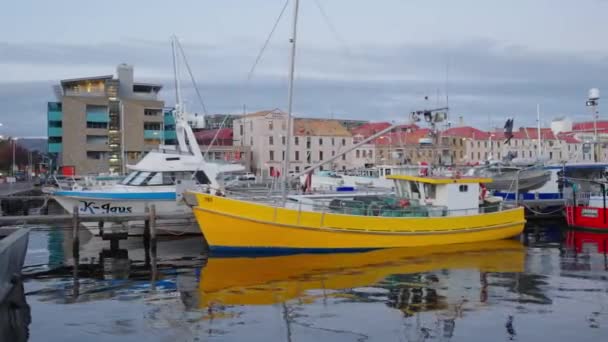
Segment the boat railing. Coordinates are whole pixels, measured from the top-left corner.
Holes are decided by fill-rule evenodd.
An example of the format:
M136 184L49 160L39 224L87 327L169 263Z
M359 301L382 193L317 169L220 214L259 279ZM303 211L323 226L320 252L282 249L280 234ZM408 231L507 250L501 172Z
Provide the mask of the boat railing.
M564 191L564 197L567 206L598 206L603 207L603 203L598 203L603 202L604 194L600 192L595 191L589 192Z

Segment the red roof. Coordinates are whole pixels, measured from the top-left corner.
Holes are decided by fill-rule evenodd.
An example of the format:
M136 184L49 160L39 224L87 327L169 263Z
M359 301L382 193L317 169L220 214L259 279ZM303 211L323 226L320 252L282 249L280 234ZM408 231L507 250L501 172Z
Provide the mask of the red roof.
M567 143L580 143L580 142L573 134L565 133L560 133L562 134L558 134L557 138Z
M594 129L594 123L595 122L591 121L590 122L586 122L574 123L573 126L573 131L593 131ZM597 128L603 130L608 130L608 121L597 121Z
M378 138L373 140L371 143L378 145L387 145L398 146L405 145L418 144L420 139L428 136L430 129L426 128L422 128L411 132L400 131L396 132L391 132L383 135Z
M470 126L464 126L460 127L453 127L446 130L441 133L442 136L458 137L462 138L481 139L479 140L488 139L489 133Z
M228 143L232 146L233 136L233 128L222 128L220 129L216 129L199 131L194 133L198 143L202 145L209 145L217 134L216 142L215 140L214 145L225 145Z
M391 126L391 124L387 122L378 122L374 123L366 123L362 125L352 129L351 132L353 136L360 135L366 138L371 136Z

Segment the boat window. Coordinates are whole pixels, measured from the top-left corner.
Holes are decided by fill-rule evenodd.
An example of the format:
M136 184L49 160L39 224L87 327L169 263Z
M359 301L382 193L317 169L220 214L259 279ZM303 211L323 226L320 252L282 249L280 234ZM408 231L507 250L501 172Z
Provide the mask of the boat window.
M411 198L414 199L421 199L420 190L418 186L417 183L413 182L410 182L411 192Z
M171 185L175 184L176 178L176 173L174 172L163 172L162 175L162 184L165 185Z
M431 184L424 184L424 187L426 198L431 199L435 199L436 197L436 189L435 185Z
M158 172L160 173L154 173L150 176L148 178L146 184L149 185L162 185L163 183L163 177L162 173Z
M198 183L201 184L209 184L211 183L207 175L202 171L198 171L195 173L195 177Z
M459 187L459 191L462 192L468 192L468 185L460 185Z
M143 182L150 176L150 172L139 172L136 177L135 177L127 184L130 185L142 185Z
M139 171L132 171L127 177L123 179L120 183L124 185L129 184L129 182L139 174Z

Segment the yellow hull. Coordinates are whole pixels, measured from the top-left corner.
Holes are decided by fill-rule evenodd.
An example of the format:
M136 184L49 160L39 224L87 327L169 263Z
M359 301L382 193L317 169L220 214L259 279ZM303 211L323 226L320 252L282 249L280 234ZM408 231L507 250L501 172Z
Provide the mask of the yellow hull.
M199 307L208 307L214 304L229 305L268 305L306 296L306 291L315 289L336 290L360 287L376 284L391 275L419 273L445 269L474 269L480 272L523 272L525 261L525 250L519 242L512 240L504 240L470 244L411 248L385 249L362 253L308 254L255 258L211 258L201 272L199 287L200 296Z
M465 216L441 217L405 218L347 215L294 210L200 193L196 193L198 206L194 208L194 214L207 241L212 249L234 252L250 249L279 249L308 251L327 250L347 250L441 245L505 239L521 233L525 223L523 207L493 213Z

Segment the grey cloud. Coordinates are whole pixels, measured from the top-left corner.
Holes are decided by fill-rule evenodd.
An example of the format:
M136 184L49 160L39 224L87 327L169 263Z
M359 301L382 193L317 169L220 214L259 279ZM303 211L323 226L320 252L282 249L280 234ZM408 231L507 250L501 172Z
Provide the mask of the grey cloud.
M409 111L417 108L444 104L446 63L449 63L449 97L453 116L464 115L466 122L486 126L489 120L499 124L505 116L516 116L516 125L533 124L536 103L541 103L546 119L562 114L576 115L581 119L585 114L584 101L587 89L591 87L608 88L604 75L608 73L608 57L596 54L578 55L541 51L525 47L505 44L490 40L475 40L461 43L430 42L426 44L405 44L391 47L381 46L349 47L347 54L343 49L330 50L301 46L298 51L295 109L297 113L309 116L329 116L370 119L404 119ZM257 42L239 42L239 44L220 46L183 43L210 112L238 112L244 103L251 110L286 106L286 90L287 50L273 44L263 58L252 82L244 81L257 52ZM67 70L73 65L99 65L111 72L118 61L135 64L136 77L165 83L163 97L172 104L171 59L168 43L136 40L126 42L85 46L54 44L16 44L0 43L0 50L9 52L0 56L0 64L24 63L33 65L44 64ZM53 99L49 82L0 84L0 101L6 104L6 111L0 114L0 122L14 124L9 115L17 114L27 118L19 134L39 135L45 132L45 102ZM186 97L192 110L200 112L193 89L184 81ZM151 77L141 74L140 69L160 71ZM426 94L432 98L426 104L423 99ZM440 100L435 99L439 89ZM23 121L15 119L14 125Z

